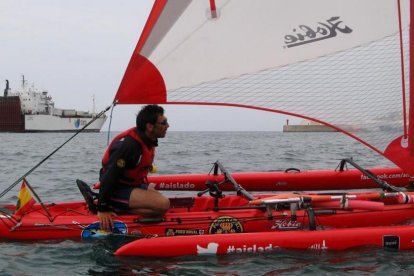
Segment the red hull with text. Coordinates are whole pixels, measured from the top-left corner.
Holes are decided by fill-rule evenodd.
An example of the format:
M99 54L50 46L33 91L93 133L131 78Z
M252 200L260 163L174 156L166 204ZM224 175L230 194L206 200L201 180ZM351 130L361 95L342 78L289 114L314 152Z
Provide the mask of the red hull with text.
M228 194L224 196L210 195L191 197L179 197L171 198L171 208L162 218L144 218L138 215L128 214L119 214L115 217L116 223L113 233L104 232L100 229L96 214L89 211L88 206L85 202L55 203L41 205L35 204L22 214L15 214L15 206L2 206L0 218L0 238L19 240L73 239L101 237L108 235L131 235L135 237L199 235L210 234L260 232L314 229L381 226L410 223L414 215L414 207L412 195L408 195L403 199L396 193L369 192L352 194L317 194L255 195L254 200L248 199L242 195Z
M357 189L378 188L378 184L361 173L359 170L352 169L343 171L335 170L314 170L302 171L292 170L273 172L236 172L232 173L233 178L248 191L282 191L305 190L325 190L348 189ZM149 176L149 181L156 184L157 190L190 190L199 191L206 189L206 181L215 181L220 182L224 180L224 176L220 174L216 175L212 174L176 174L174 175L153 175ZM404 172L399 168L373 168L368 170L393 186L402 187L408 185L410 180L410 175ZM232 190L231 183L223 183L221 190Z
M137 240L120 247L114 255L123 256L169 257L187 256L190 255L230 255L240 253L261 253L274 251L280 249L339 250L343 250L367 246L381 247L398 250L414 249L414 225L406 225L404 226L394 226L372 227L339 229L319 230L313 231L305 230L282 232L270 232L231 234L208 235L204 235L192 237L165 237Z

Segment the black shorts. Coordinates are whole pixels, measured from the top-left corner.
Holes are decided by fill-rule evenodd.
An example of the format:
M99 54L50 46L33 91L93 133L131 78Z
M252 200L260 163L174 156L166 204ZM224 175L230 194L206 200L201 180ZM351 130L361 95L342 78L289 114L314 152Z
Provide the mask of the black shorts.
M146 190L148 186L147 184L142 184L138 187L134 186L125 186L125 185L118 187L114 190L112 195L110 198L110 202L111 206L117 209L123 210L127 210L130 209L129 204L130 196L132 192L133 189L138 188Z

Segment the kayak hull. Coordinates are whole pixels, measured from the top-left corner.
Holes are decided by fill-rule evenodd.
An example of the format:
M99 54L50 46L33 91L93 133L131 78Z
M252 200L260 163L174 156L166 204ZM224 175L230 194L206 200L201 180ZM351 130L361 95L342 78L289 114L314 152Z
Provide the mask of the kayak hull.
M121 247L115 251L115 255L120 256L165 257L175 257L193 255L230 255L240 253L261 253L274 251L280 249L323 250L345 250L354 248L370 246L381 247L398 250L414 249L414 225L407 225L405 226L390 226L321 230L313 231L305 230L282 232L269 232L232 234L206 235L191 237L162 237L137 240L129 243Z
M85 202L76 202L52 204L46 204L47 213L40 205L34 205L31 210L21 217L13 214L14 206L2 206L0 218L0 238L15 240L36 240L98 238L110 235L131 235L135 237L205 235L227 233L272 232L281 232L293 230L363 227L403 224L409 224L414 216L414 204L401 204L397 202L365 201L360 205L357 200L353 205L344 205L336 200L327 202L333 204L322 204L316 201L314 206L296 210L291 210L291 204L265 205L252 205L249 200L239 195L228 195L219 199L210 196L170 198L172 208L161 218L146 218L133 214L118 214L114 219L116 223L112 234L100 230L97 215L90 212ZM257 195L257 198L271 197L273 195Z

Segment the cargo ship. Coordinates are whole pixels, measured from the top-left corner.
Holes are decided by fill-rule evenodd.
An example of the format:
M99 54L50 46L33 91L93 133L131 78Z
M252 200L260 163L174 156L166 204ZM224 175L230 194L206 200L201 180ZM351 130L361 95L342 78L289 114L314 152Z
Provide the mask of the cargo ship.
M23 75L22 80L21 88L12 92L9 86L9 81L6 79L6 86L4 90L4 96L0 98L0 132L76 132L87 124L96 117L95 112L78 111L74 109L65 109L55 108L54 102L48 92L39 90L33 86L29 87ZM104 114L89 125L84 131L91 132L99 132L107 118Z

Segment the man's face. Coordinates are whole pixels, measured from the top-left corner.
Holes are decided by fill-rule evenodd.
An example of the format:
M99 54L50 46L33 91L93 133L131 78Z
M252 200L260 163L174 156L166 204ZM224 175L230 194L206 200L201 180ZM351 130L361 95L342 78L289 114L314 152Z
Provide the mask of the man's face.
M166 135L167 130L169 127L169 125L167 119L164 115L159 115L155 124L147 124L147 128L148 132L147 134L150 138L155 139L160 138L164 138Z

